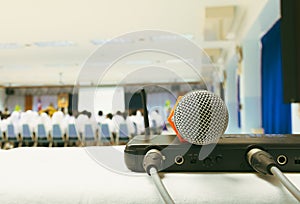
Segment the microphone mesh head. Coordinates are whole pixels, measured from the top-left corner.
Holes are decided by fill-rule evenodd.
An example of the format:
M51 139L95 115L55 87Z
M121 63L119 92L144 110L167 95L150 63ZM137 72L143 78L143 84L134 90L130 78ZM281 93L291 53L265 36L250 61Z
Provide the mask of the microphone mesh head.
M181 137L193 144L202 145L213 143L216 143L221 135L223 135L227 127L228 123L228 112L225 104L222 99L218 96L212 93L205 90L200 90L191 92L182 97L174 111L173 122Z

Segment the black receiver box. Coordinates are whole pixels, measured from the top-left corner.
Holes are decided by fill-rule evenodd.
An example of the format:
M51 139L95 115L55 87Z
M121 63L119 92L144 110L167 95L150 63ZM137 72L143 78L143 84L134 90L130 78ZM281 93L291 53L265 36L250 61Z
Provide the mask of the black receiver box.
M264 150L271 154L281 170L285 172L300 172L300 135L288 135L258 134L254 135L248 134L226 134L219 138L218 144L200 145L195 145L187 143L182 143L177 139L176 135L156 135L147 137L145 136L137 136L128 142L124 151L125 162L128 168L135 172L144 172L143 165L143 160L146 153L151 149L156 149L160 150L164 157L163 166L161 170L167 172L253 172L252 167L248 164L246 155L249 150L256 147ZM202 147L205 151L201 151Z

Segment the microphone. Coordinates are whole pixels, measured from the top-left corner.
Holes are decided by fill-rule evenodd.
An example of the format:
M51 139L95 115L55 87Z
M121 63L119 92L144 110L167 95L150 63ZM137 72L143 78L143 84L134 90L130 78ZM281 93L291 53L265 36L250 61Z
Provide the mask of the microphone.
M225 104L220 97L210 92L203 90L191 92L179 98L168 119L169 122L181 141L185 140L192 144L205 145L203 149L201 148L199 155L199 160L203 160L211 151L215 144L211 144L217 142L220 136L224 134L228 124L228 112ZM173 200L157 175L157 173L162 167L164 162L167 158L157 149L149 149L143 160L143 168L153 179L156 186L165 202L173 204ZM178 164L185 161L180 155L181 162L176 163Z
M198 90L196 91L190 92L182 97L179 98L168 119L170 124L176 133L181 142L186 141L193 144L200 145L204 145L214 143L216 143L220 137L224 134L228 124L228 111L226 106L222 99L217 95L208 91L204 90Z

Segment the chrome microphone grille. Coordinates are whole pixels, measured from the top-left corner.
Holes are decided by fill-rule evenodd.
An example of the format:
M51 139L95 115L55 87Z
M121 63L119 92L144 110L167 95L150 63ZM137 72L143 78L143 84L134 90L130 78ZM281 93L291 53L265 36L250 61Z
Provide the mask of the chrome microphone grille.
M173 122L181 137L193 144L203 145L217 142L220 136L224 134L228 124L228 112L225 104L222 99L218 96L212 93L205 90L197 90L189 93L182 97L175 109L174 113Z

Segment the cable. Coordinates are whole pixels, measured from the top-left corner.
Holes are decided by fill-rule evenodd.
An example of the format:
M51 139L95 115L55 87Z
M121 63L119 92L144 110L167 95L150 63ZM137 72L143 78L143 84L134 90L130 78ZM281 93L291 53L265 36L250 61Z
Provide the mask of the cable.
M272 175L279 179L279 180L295 198L300 202L300 192L294 184L281 172L273 158L270 154L262 150L257 148L254 148L247 152L248 163L253 167L253 169L260 173L271 175Z
M169 194L167 190L163 184L160 177L159 176L156 168L152 167L150 169L150 174L152 178L155 185L160 193L161 196L165 202L165 203L170 204L174 204L174 202Z
M150 149L146 154L144 158L143 165L144 168L147 173L152 177L153 181L161 196L166 204L174 204L174 202L161 180L161 179L158 173L159 170L162 169L162 163L165 158L164 157L159 150L154 149Z
M300 192L297 188L283 173L275 166L272 166L270 170L274 176L278 178L280 181L294 197L300 202Z

